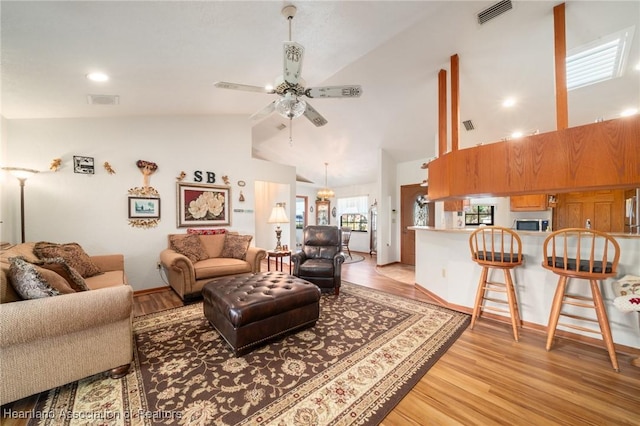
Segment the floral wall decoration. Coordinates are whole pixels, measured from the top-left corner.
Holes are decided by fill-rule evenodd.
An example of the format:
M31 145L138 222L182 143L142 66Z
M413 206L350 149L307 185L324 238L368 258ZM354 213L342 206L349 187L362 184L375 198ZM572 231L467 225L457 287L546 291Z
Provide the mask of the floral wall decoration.
M108 174L113 174L117 173L115 171L110 164L110 163L105 161L103 165L104 169L106 170Z
M177 227L206 226L225 226L230 225L230 209L231 207L230 188L225 186L221 186L192 183L177 183Z
M160 219L160 196L157 190L150 186L150 177L155 173L158 168L156 163L144 160L139 160L135 163L143 176L143 186L128 189L128 212L129 224L134 227L143 228L149 228L156 227ZM105 163L106 170L108 163Z
M57 172L61 166L62 162L62 159L60 158L57 158L53 159L50 165L50 170L54 172Z

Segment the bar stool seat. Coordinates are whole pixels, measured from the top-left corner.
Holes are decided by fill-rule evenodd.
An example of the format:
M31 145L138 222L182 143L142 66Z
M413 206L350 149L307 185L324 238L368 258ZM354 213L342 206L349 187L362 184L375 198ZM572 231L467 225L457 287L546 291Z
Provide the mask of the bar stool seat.
M620 247L616 240L605 232L579 228L568 228L551 233L543 242L543 258L542 267L560 276L558 282L550 313L546 346L548 352L551 348L558 325L568 328L601 335L609 354L614 371L620 371L608 319L600 288L600 281L606 278L615 276L620 254ZM591 297L567 291L570 278L588 281L590 285ZM598 322L599 330L577 324L575 320L593 323ZM594 309L597 319L585 316L584 311ZM571 318L572 322L559 323L560 317ZM571 312L562 309L566 304L573 308Z
M495 226L486 226L478 229L471 234L469 241L472 260L482 267L471 322L472 330L477 318L481 316L483 311L495 311L509 314L513 330L514 341L519 341L518 327L522 326L514 284L510 270L523 263L522 246L519 236L513 231L507 228ZM504 274L504 283L489 280L490 269L501 269ZM501 305L508 305L508 310L498 307Z

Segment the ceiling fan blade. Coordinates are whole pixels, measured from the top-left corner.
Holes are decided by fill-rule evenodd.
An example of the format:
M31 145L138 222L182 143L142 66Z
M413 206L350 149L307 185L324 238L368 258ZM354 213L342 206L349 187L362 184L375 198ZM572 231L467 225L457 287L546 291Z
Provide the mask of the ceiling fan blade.
M288 83L292 85L297 84L300 77L304 52L304 47L298 43L289 41L284 43L283 50L284 61L283 66L283 79Z
M267 89L264 87L249 85L239 84L227 82L221 82L223 81L214 83L214 86L218 88L237 90L254 92L272 94L276 92L272 89Z
M343 86L333 86L317 87L309 88L305 91L305 95L310 98L340 98L359 97L362 93L362 89L360 85L347 85Z
M323 126L329 122L322 116L306 101L306 110L305 108L304 116L312 122L315 126L319 127Z
M273 101L264 108L251 115L249 118L251 120L257 120L255 121L261 120L269 115L274 112L275 108L275 102L277 101Z

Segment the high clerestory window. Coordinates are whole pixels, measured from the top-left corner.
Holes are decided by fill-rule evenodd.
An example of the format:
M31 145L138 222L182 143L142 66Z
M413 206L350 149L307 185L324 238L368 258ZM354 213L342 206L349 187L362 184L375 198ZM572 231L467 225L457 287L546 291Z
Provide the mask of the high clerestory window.
M570 50L567 54L566 65L567 89L571 90L618 77L622 75L633 37L635 26L623 30Z

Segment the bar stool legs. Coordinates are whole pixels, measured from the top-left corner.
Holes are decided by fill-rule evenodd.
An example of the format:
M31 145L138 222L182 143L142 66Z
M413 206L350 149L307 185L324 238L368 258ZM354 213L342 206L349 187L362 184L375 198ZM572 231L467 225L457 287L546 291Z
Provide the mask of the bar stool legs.
M546 345L546 350L549 351L551 349L556 329L558 324L560 313L564 299L564 297L567 281L567 276L560 276L558 282L554 297L550 314L549 321L547 329L548 333Z
M471 320L470 328L473 329L476 320L484 310L491 310L501 312L509 312L513 331L514 341L519 341L519 333L518 328L522 326L522 322L520 317L514 285L509 268L503 268L505 283L492 282L488 280L489 270L489 266L483 266L476 295L474 307ZM485 307L484 301L490 301L496 303L506 303L509 307L509 311L493 307ZM487 292L496 292L505 293L507 301L489 297L487 296Z
M475 302L471 320L470 328L473 329L475 325L476 319L479 317L484 299L486 294L487 289L486 284L488 273L488 267L482 267L481 274L476 294Z
M508 301L510 312L514 338L516 342L519 340L518 327L522 327L522 321L520 317L516 294L515 291L515 286L512 279L511 274L509 269L504 269L505 280L506 284Z
M591 308L595 310L600 331L611 361L614 370L619 373L619 366L607 315L598 280L589 280L592 295L592 299L582 296L576 296L565 294L569 276L560 276L554 297L548 325L548 333L546 345L546 350L549 351L552 346L555 333L561 315L574 318L593 321L593 320L582 316L566 314L562 313L563 304L567 304L584 308ZM570 324L560 324L578 330L598 333L591 329Z
M612 365L615 371L619 372L619 367L608 318L599 285L598 281L594 280L590 280L591 289L595 306L596 313L604 341L608 351Z

